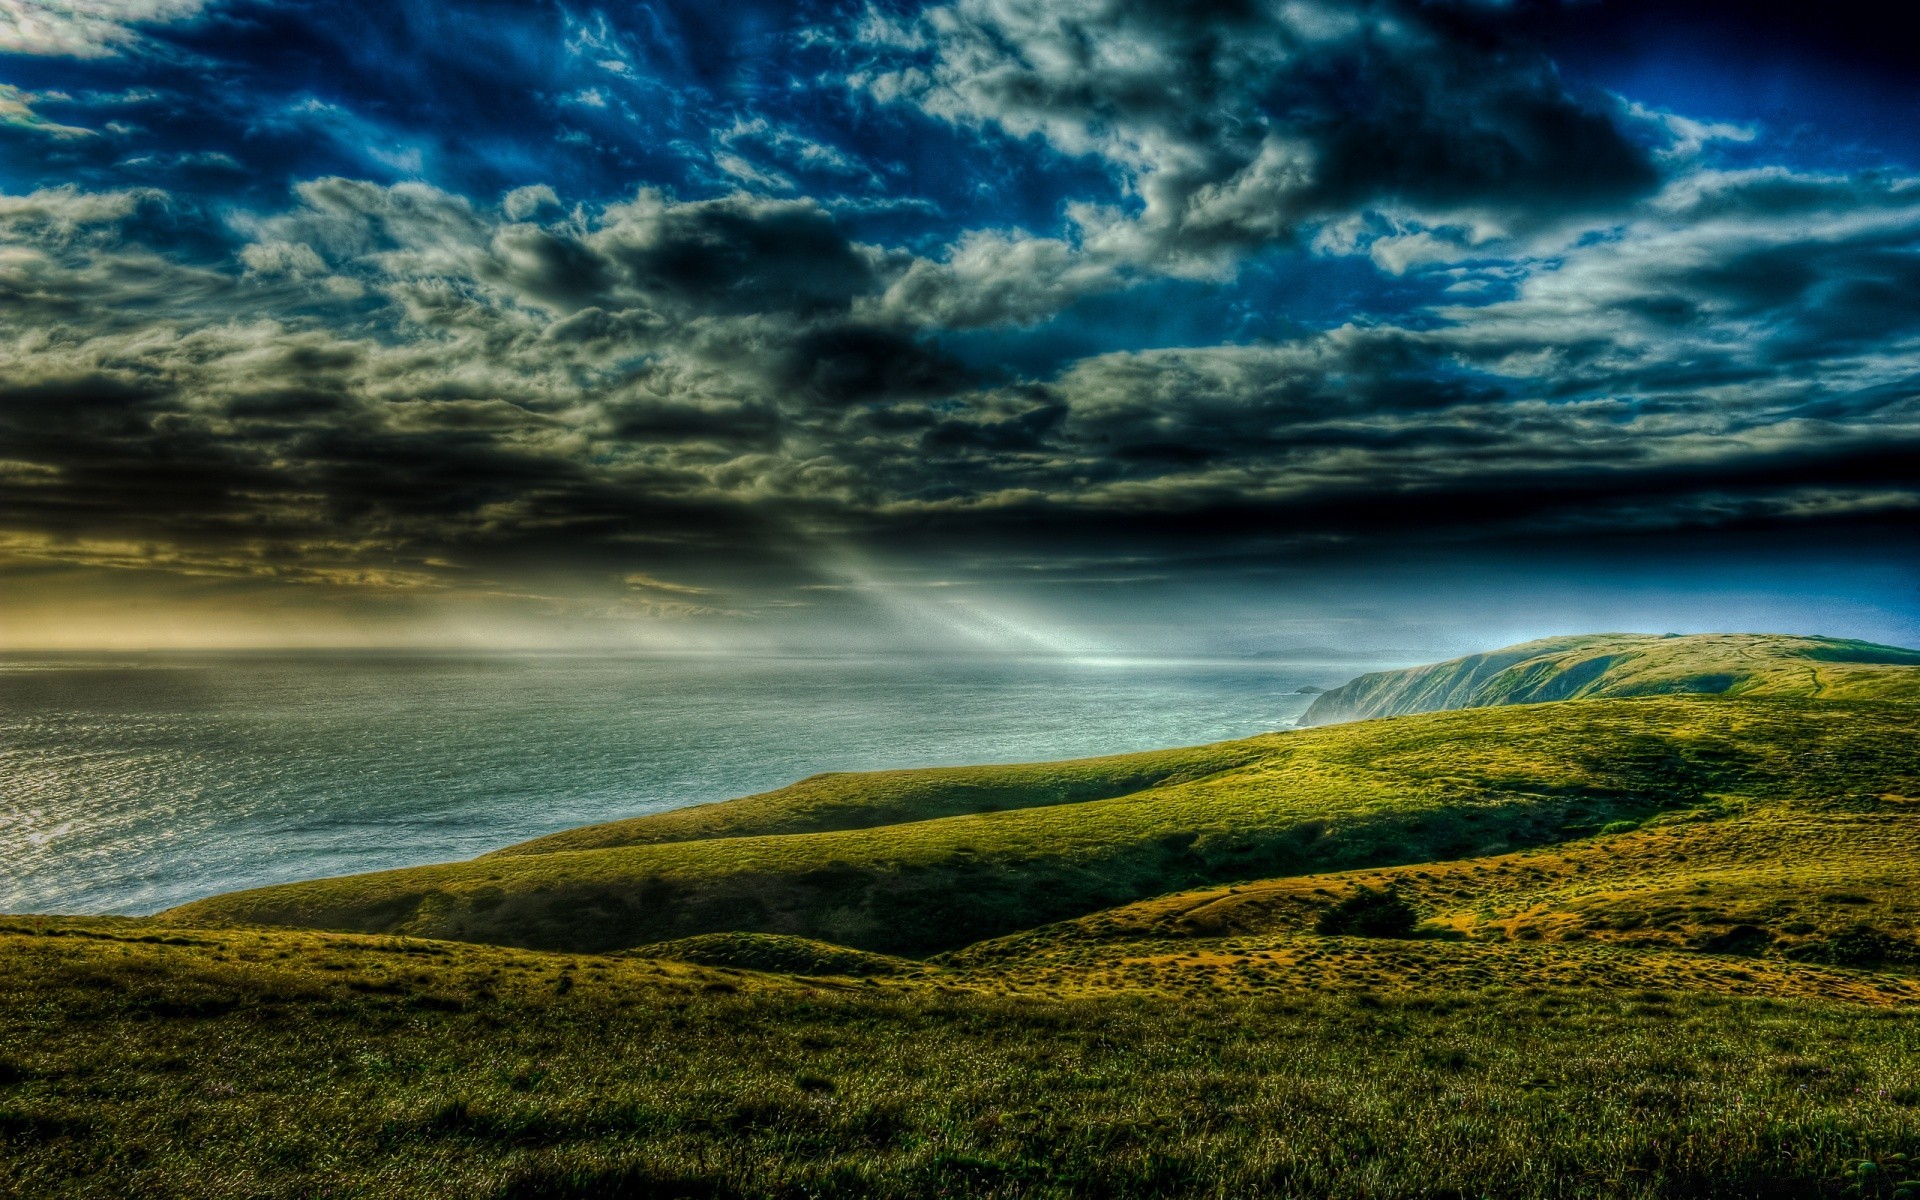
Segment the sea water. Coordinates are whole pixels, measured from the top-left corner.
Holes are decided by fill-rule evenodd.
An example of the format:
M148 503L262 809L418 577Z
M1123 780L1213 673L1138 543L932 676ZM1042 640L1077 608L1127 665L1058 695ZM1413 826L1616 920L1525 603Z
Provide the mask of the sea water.
M1301 687L1340 683L1354 668L1327 664L982 658L859 659L522 655L43 655L0 657L0 912L147 913L223 891L323 876L465 858L560 829L772 789L816 772L1037 760L1141 750L1235 738L1291 725L1312 698Z

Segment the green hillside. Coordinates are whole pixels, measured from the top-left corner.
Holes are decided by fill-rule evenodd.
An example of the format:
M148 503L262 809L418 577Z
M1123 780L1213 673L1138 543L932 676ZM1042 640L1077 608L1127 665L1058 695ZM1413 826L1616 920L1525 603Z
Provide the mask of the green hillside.
M1521 700L1602 683L1652 695L1471 707L1291 731L1190 749L1064 763L821 776L742 800L576 830L462 862L215 896L152 919L0 917L0 1196L445 1197L449 1198L1077 1196L1578 1197L1815 1196L1907 1200L1920 1190L1920 720L1902 651L1809 639L1605 639L1540 643L1450 667ZM1434 678L1427 698L1472 696Z
M1036 787L1041 807L1021 807L1016 783L974 788L1006 809L828 832L702 836L725 823L726 804L705 809L689 841L631 842L647 822L621 823L603 848L496 855L465 862L273 887L212 898L168 913L173 921L250 923L458 939L593 952L715 932L762 932L807 936L867 951L921 955L1201 884L1486 855L1590 835L1611 824L1708 804L1774 802L1892 791L1920 795L1920 707L1835 701L1662 699L1451 712L1255 737L1180 755L1118 758L1051 768L982 769ZM951 812L953 772L930 772L909 788L900 773L831 777L838 814L859 813L866 793L872 808L900 813L904 794L929 796L935 813ZM778 792L744 801L740 830L815 821L817 786L799 786L800 812L783 813ZM1094 794L1105 798L1061 802L1062 775Z
M1238 742L1063 762L817 775L777 790L720 803L687 807L642 817L576 828L495 851L496 856L507 856L728 837L851 830L958 815L1074 803L1120 796L1201 778L1256 760L1263 753L1256 744Z
M1317 697L1299 723L1308 726L1444 710L1568 700L1687 694L1844 699L1920 700L1920 651L1850 640L1776 635L1677 635L1599 634L1545 639L1430 665L1364 675Z
M1550 981L1562 986L1652 987L1920 1004L1920 797L1889 791L1753 801L1727 796L1547 847L1442 862L1289 877L1175 893L971 946L940 960L946 965L1032 987L1192 986L1201 957L1208 988L1246 988L1282 976L1311 972L1321 987L1371 985L1401 990ZM1396 951L1352 951L1349 938L1322 937L1329 912L1365 893L1396 897L1418 919Z

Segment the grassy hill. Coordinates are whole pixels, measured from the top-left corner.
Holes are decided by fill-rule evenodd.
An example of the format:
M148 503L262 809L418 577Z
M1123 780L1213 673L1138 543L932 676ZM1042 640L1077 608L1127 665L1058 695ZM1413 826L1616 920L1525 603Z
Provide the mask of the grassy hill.
M1762 802L1719 797L1698 808L1665 813L1630 828L1519 852L1388 868L1291 877L1176 893L970 946L939 961L950 967L1004 977L1029 987L1096 988L1163 981L1190 988L1198 957L1209 962L1206 987L1255 988L1274 974L1312 970L1323 986L1363 985L1408 990L1549 981L1564 986L1698 990L1757 995L1920 1003L1920 797L1886 792ZM1366 939L1321 936L1328 913L1362 891L1397 896L1421 921L1390 953Z
M723 805L583 831L547 844L597 847L538 851L539 843L472 861L258 889L187 905L167 915L178 922L247 923L473 940L549 949L601 951L713 932L787 933L895 955L935 952L1196 885L1495 854L1590 835L1611 824L1708 804L1780 804L1887 791L1920 794L1920 707L1833 701L1667 698L1448 712L1263 736L1170 755L1132 756L1056 766L832 777L743 801L737 819ZM928 797L932 818L868 827L871 812L911 813L910 797ZM832 820L856 826L801 833L762 833L757 830L822 824L820 793L830 788ZM1035 788L1040 805L946 815L963 803L1019 804L1022 785ZM1099 798L1062 802L1063 779ZM694 840L640 840L680 828ZM963 795L953 780L975 781Z
M1334 1197L1838 1196L1903 1200L1920 1192L1920 939L1920 714L1904 652L1810 639L1599 639L1529 645L1457 670L1518 696L1603 685L1652 695L1463 708L1280 733L1183 750L1054 764L823 776L742 800L575 830L465 862L234 893L145 920L0 917L0 1196L704 1197L1308 1195Z
M1299 722L1308 726L1434 711L1568 700L1686 694L1822 699L1920 700L1920 651L1850 640L1776 635L1675 635L1601 634L1546 639L1420 667L1364 675L1318 696Z
M1257 760L1263 751L1255 744L1245 741L1053 763L821 774L771 792L564 831L495 851L498 857L716 838L854 830L959 815L1077 803L1126 795L1200 779Z

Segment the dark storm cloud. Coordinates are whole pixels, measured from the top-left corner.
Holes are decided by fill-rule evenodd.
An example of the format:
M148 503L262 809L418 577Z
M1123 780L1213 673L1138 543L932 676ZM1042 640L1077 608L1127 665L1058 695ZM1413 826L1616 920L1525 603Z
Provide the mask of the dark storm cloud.
M801 335L783 350L775 369L776 386L827 403L854 403L950 395L968 384L972 373L959 361L899 331L871 326L836 325Z
M1045 275L1077 270L1081 289L1120 285L1136 270L1204 275L1228 272L1247 252L1295 238L1307 226L1383 207L1429 223L1477 226L1476 238L1532 227L1570 212L1607 210L1651 190L1657 180L1650 154L1626 137L1609 114L1570 96L1542 54L1504 34L1498 22L1435 5L1106 3L1005 4L965 0L896 20L870 20L865 39L877 62L851 74L852 81L884 104L911 103L936 118L1044 141L1062 154L1099 157L1123 179L1126 204L1086 202L1071 210L1079 252L1045 251L1021 239L965 244L945 283L959 290L978 289L982 273L1027 275L1029 288L1047 290ZM908 307L940 319L1021 320L1045 306L999 302L977 313L939 299L931 271L900 293ZM987 255L1009 260L1002 272L986 271Z
M543 227L418 184L384 188L333 178L302 186L299 206L257 224L225 273L166 260L130 239L136 202L65 192L28 195L10 208L6 281L32 278L7 315L26 332L0 403L0 438L24 471L8 500L17 526L67 534L80 514L100 531L193 540L291 536L330 544L337 553L428 557L449 545L533 545L556 554L596 539L641 534L659 544L757 525L744 495L789 472L775 457L795 438L817 446L831 432L809 415L815 408L950 394L969 380L964 367L903 331L846 318L851 293L865 289L887 257L849 241L812 202L746 199L677 203L647 193L587 218L559 213ZM129 302L189 290L199 299L183 310ZM333 313L279 321L254 312L267 311ZM807 470L815 484L847 470Z
M29 198L12 233L16 255L41 254L40 274L77 322L42 328L0 410L8 456L32 467L5 491L15 525L67 533L87 525L204 544L265 536L332 545L335 556L424 561L453 547L533 548L596 558L608 538L758 540L771 518L884 536L893 523L1010 537L1009 521L1064 537L1287 535L1385 544L1398 537L1484 537L1878 517L1910 511L1911 494L1892 467L1920 436L1911 349L1885 331L1914 330L1910 289L1858 285L1900 276L1920 239L1920 204L1908 182L1760 174L1694 176L1667 189L1618 232L1525 264L1508 300L1446 308L1424 329L1355 323L1270 346L1197 347L1096 356L1047 381L985 387L922 335L784 301L736 314L630 265L678 236L699 246L768 207L735 199L716 225L711 204L649 198L536 226L418 186L382 189L327 180L304 191L305 206L259 225L240 266L202 294L227 298L221 322L197 327L115 318L119 255L147 263L145 249L111 242L111 219L78 194ZM391 305L375 323L241 321L251 287L334 296L353 314L381 294ZM1808 297L1844 297L1848 319L1809 374L1789 371L1827 317ZM534 233L569 246L563 272L531 268L523 250ZM84 257L62 258L77 223L48 216L62 204L97 217ZM895 257L838 239L829 257L883 269ZM160 267L137 290L173 290ZM555 275L575 281L555 304Z
M499 211L490 212L466 199L418 183L384 187L332 177L299 185L301 208L261 223L262 241L242 250L263 268L323 271L327 262L365 263L394 278L460 277L498 289L521 302L567 316L590 307L614 314L640 308L676 309L688 315L810 317L847 312L856 298L876 292L890 266L886 253L854 243L833 216L812 200L762 199L739 194L711 200L676 202L652 191L600 209L590 222L551 212L545 224L525 219L542 206L519 192L508 194ZM591 318L554 335L563 341L603 336L612 326Z
M875 292L879 283L878 264L852 246L832 216L811 201L757 201L737 196L720 200L682 205L644 204L633 206L600 241L601 252L625 271L633 286L645 292L673 297L703 311L728 314L783 312L810 314L848 310L854 297Z
M0 107L38 180L68 164L78 183L0 191L0 556L391 588L509 590L518 562L705 591L656 567L735 572L739 612L808 576L803 546L871 540L926 559L1002 544L1152 564L1330 546L1389 556L1415 544L1767 529L1898 527L1920 514L1908 465L1920 444L1920 184L1904 173L1725 166L1713 147L1752 141L1751 131L1570 90L1512 9L1500 5L959 3L799 30L776 10L580 14L536 4L469 8L411 2L368 15L365 45L349 45L353 6L76 7L32 49L37 77L0 100L83 132L58 136ZM84 68L130 89L143 71L188 90L187 68L248 47L231 96L61 102L44 79L78 39L99 51ZM1351 281L1253 342L1147 308L1200 290L1222 314L1252 315L1336 260ZM140 134L107 128L146 112L221 112L219 145L166 144L167 168L127 156ZM1039 344L1097 318L1106 339L1028 372L967 342L1016 327ZM191 150L246 165L242 183L177 168ZM341 59L335 86L293 60L318 46Z

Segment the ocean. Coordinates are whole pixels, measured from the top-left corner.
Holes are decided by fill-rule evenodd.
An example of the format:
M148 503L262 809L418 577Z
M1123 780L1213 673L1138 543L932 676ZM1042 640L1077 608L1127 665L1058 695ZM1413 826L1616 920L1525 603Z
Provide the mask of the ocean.
M821 772L1064 758L1201 743L1290 726L1311 700L1303 685L1333 686L1357 672L1353 665L992 658L766 658L570 655L180 654L24 654L0 658L0 912L148 913L218 892L323 876L465 858L568 827L745 795Z

